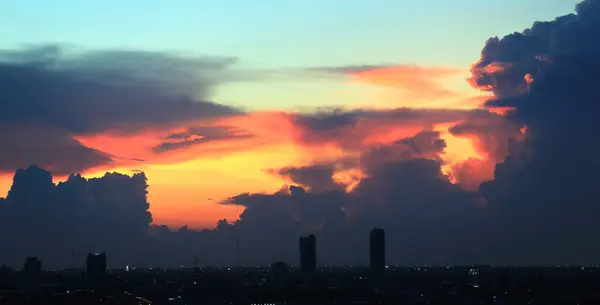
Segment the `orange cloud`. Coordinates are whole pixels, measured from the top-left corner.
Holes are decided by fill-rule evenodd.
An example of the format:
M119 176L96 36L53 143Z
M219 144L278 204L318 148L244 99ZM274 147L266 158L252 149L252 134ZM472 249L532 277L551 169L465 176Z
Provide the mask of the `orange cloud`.
M489 159L469 158L463 161L453 164L449 164L446 169L452 182L461 185L464 189L475 191L479 189L479 185L483 182L493 179L496 162Z
M460 74L462 70L454 68L432 67L413 66L404 65L400 66L393 66L376 68L350 72L348 75L359 81L366 82L375 85L388 87L409 88L416 91L422 91L422 93L427 95L431 94L452 93L452 91L443 89L439 81L445 78L451 77Z
M452 133L452 127L483 115L485 111L442 109L402 109L360 110L343 110L313 113L288 113L281 111L265 111L232 116L161 130L146 129L134 134L123 134L111 133L76 136L76 140L84 145L112 156L115 161L110 167L93 168L88 175L107 170L125 172L137 169L145 170L150 181L150 198L156 223L182 224L193 223L197 226L206 227L219 215L234 221L242 210L238 207L217 207L219 200L247 191L266 192L278 189L285 180L264 171L270 168L308 165L321 162L346 162L344 166L337 167L332 174L332 181L345 187L347 191L352 191L365 176L357 160L363 152L384 145L389 145L401 139L413 137L424 130L436 130L447 145L440 156L444 165L442 169L451 181L471 190L480 182L487 180L493 172L493 163L477 135L456 135ZM187 141L192 143L171 150L159 151L153 149L164 143L181 143ZM207 126L213 128L227 128L233 131L231 136L216 137L211 129L202 129ZM211 211L199 216L191 216L199 207ZM201 132L215 136L214 141L193 142L207 138ZM476 121L479 127L491 122L484 117ZM198 172L200 176L187 178L185 172ZM211 178L207 183L201 182L208 172ZM252 137L236 137L247 134ZM196 130L198 134L188 134ZM190 185L181 181L190 181Z
M264 171L268 169L324 163L335 165L332 175L332 185L342 185L351 191L365 177L361 163L361 156L379 149L381 157L397 160L398 155L434 159L441 158L448 176L458 183L465 183L461 176L452 172L456 165L472 160L495 161L502 153L503 135L492 134L482 127L493 121L484 110L478 112L470 110L480 106L486 97L479 92L468 91L455 83L465 86L462 69L406 65L341 67L302 70L340 77L373 95L367 102L369 108L347 105L335 111L300 112L266 111L240 113L239 109L211 102L213 82L204 82L204 77L191 77L195 74L159 69L165 73L154 73L153 64L172 63L195 70L205 70L211 75L229 66L229 62L175 60L160 54L153 54L140 64L136 64L137 53L126 53L121 60L100 62L100 68L113 65L118 73L122 63L134 63L132 71L121 71L125 77L116 82L113 73L100 73L93 61L75 70L32 70L34 81L17 91L17 98L10 105L4 129L15 131L1 135L0 140L6 146L0 167L2 173L34 161L55 172L58 182L70 171L84 171L85 176L97 176L106 171L129 172L143 169L149 179L152 208L157 223L208 225L220 216L234 219L241 210L217 208L216 202L242 192L268 192L278 189L284 180ZM481 73L499 75L510 69L509 65L491 64L481 69ZM434 147L425 154L412 146L429 146ZM57 89L50 92L30 88L45 88L49 82ZM533 77L525 75L521 81L531 84ZM460 123L464 127L460 133L452 129ZM10 181L0 178L0 186L10 185ZM54 101L53 107L47 107L46 100ZM151 75L152 79L133 77ZM179 96L194 96L198 99L183 98ZM14 126L14 121L27 126Z
M444 171L452 181L468 188L490 175L479 174L459 175L465 172L458 164L489 158L476 135L455 135L450 130L453 126L480 114L469 110L480 106L489 96L471 96L446 87L442 80L460 75L460 70L449 68L431 68L404 66L394 66L347 72L351 79L364 84L412 91L406 97L431 99L432 102L421 108L369 109L341 109L330 111L295 113L280 111L264 111L177 122L159 127L150 124L125 133L108 130L101 132L89 132L73 134L72 139L83 146L111 157L112 162L92 167L85 172L86 176L93 176L106 171L130 172L134 170L144 170L150 181L150 199L156 223L182 224L205 227L210 226L219 215L232 220L242 211L238 208L225 208L216 204L219 200L244 192L267 192L278 189L285 180L265 172L265 169L307 165L323 162L345 163L335 168L331 178L334 182L345 187L347 191L352 191L365 176L358 161L363 152L382 146L391 145L402 139L413 137L425 130L438 131L447 146L439 156L444 162ZM481 173L488 173L488 167L483 168ZM476 177L467 181L463 176ZM205 211L194 216L194 211Z
M379 146L391 144L401 139L412 137L425 130L432 129L440 132L441 137L446 143L445 152L440 155L444 163L444 170L452 181L470 187L474 184L473 179L467 181L456 175L452 175L451 171L459 171L456 165L466 160L486 158L477 149L477 138L457 137L449 131L451 127L478 113L467 110L437 109L404 109L356 110L316 113L288 113L280 111L267 111L238 115L161 130L147 129L134 133L112 133L76 135L75 139L83 145L114 157L112 165L93 168L85 176L99 175L107 170L129 173L133 170L144 170L150 180L149 197L155 222L176 225L190 224L194 227L210 227L217 217L235 220L242 210L238 207L222 207L217 204L219 200L244 192L268 192L278 189L285 180L267 173L264 169L292 166L308 165L317 162L341 162L357 160L362 152ZM360 164L351 162L336 169L332 175L333 181L345 187L347 191L353 190L364 177ZM215 141L193 142L206 138L201 134L186 134L192 131L213 132L202 128L207 126L213 128L228 127L234 131L232 137L216 137ZM153 149L164 143L178 143L182 141L193 141L188 145L165 151ZM252 137L235 137L241 134L250 134ZM199 214L193 211L206 211Z
M352 71L347 74L353 81L359 84L365 84L385 88L389 90L388 104L398 105L399 100L414 106L418 101L422 105L426 102L455 99L464 95L464 92L450 86L447 83L461 75L464 71L460 69L444 67L429 67L405 65L380 67L362 70Z

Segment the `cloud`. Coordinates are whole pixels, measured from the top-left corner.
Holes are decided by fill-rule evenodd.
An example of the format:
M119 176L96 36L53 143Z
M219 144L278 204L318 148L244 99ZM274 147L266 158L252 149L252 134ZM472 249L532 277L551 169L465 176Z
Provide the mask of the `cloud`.
M370 142L381 144L381 141L390 142L416 133L425 128L430 128L436 124L457 122L486 110L435 109L434 109L399 108L395 109L372 110L366 109L325 111L314 113L292 114L290 116L292 122L298 130L298 140L307 144L323 144L329 142L333 142L342 147L363 147Z
M390 65L363 65L349 66L327 67L314 67L305 69L308 71L316 74L337 76L338 75L345 76L362 83L379 87L401 91L404 99L411 100L426 100L455 97L461 96L461 92L448 88L444 85L444 81L460 76L464 71L456 68L442 67L433 67L413 65Z
M159 153L165 152L177 149L180 149L200 144L217 141L230 140L246 139L255 137L251 134L250 134L243 130L232 126L203 126L190 128L187 131L170 134L164 138L162 143L154 147L153 146L153 151Z
M450 146L448 152L433 152L443 158L445 172L450 175L450 179L472 190L476 190L480 182L493 179L493 170L495 163L503 160L508 154L509 143L514 140L521 140L524 136L519 123L508 120L506 117L481 109L464 110L460 109L422 109L400 108L396 109L370 110L366 109L325 111L313 113L291 114L291 120L294 127L294 137L299 144L306 148L321 162L330 162L334 159L353 157L358 153L383 145L390 145L403 138L413 137L426 130L434 132ZM385 148L397 154L411 152L403 147L398 145ZM459 166L458 163L465 162L470 159L471 165ZM458 172L469 168L469 174ZM481 172L473 173L479 168ZM475 164L483 165L474 168Z
M245 210L237 221L231 222L224 220L213 230L195 231L184 228L177 230L151 223L145 174L138 173L131 177L119 174L107 174L101 178L87 179L72 174L65 182L55 185L49 172L35 166L16 172L13 185L6 199L1 201L0 241L15 244L14 251L0 254L0 258L7 262L20 263L23 256L36 254L49 266L69 265L72 250L81 255L89 251L107 251L111 266L121 266L128 263L171 266L188 262L190 253L197 253L203 264L230 264L236 261L246 264L267 264L277 260L296 262L297 238L300 234L317 233L319 240L319 261L325 264L367 262L366 245L368 230L375 225L386 228L403 248L406 244L411 250L401 250L400 246L391 246L390 263L416 262L424 258L431 262L460 261L464 247L454 253L430 251L434 247L446 246L450 241L465 245L466 229L473 225L466 221L470 213L478 213L476 195L450 183L440 170L441 164L435 154L443 150L444 144L437 132L425 131L414 137L401 139L392 144L363 152L361 159L337 164L319 164L296 168L282 168L278 172L310 187L288 186L272 194L239 194L222 203L245 206ZM366 174L353 189L346 189L335 177L339 171L347 170L356 165ZM417 235L407 234L416 231L433 238L424 243ZM439 234L457 231L456 238L442 238ZM455 211L469 211L464 216ZM387 158L379 157L384 150ZM264 249L272 249L266 255Z
M503 161L510 154L510 145L516 141L522 141L525 136L519 123L512 121L501 115L491 112L479 112L478 114L469 117L451 126L447 131L454 136L460 138L469 139L476 152L476 156L470 156L462 161L449 164L448 174L451 180L467 189L475 191L479 189L479 184L485 181L492 180L494 176L494 170L496 163Z
M3 262L17 263L25 256L38 255L52 266L68 266L72 264L70 252L76 251L82 259L84 253L95 251L109 251L117 262L126 263L120 259L135 255L134 247L139 245L138 241L144 237L152 219L146 197L147 189L146 178L143 173L127 176L115 173L107 174L100 178L86 179L78 175L72 175L64 182L54 185L51 173L36 166L16 171L11 187L6 198L1 202L0 240L11 245L11 251L4 251L0 256Z
M39 54L43 58L49 57L44 64L25 61L6 61L0 67L0 76L4 81L2 110L0 120L32 120L63 127L74 132L98 132L108 130L133 131L146 125L154 125L180 123L184 121L235 113L234 109L206 101L194 100L193 96L206 96L211 84L202 83L192 72L196 69L201 73L204 66L210 71L220 66L210 62L188 60L158 53L145 53L102 51L73 55L59 50L48 54ZM39 50L25 50L29 53L33 52L40 53L47 52L47 47ZM192 83L196 89L191 91Z
M430 263L482 262L496 264L595 264L600 253L597 237L600 228L594 216L600 211L600 193L595 185L600 167L597 156L598 146L595 133L599 130L597 101L600 97L594 85L595 74L600 66L600 24L595 17L600 15L600 0L586 0L576 7L577 14L566 15L549 22L536 22L531 29L501 38L492 38L487 42L480 60L473 66L471 83L480 89L492 91L494 96L486 106L511 108L506 117L483 111L464 116L452 123L450 132L459 137L473 138L479 151L485 155L485 160L472 158L455 165L457 180L465 180L472 192L450 183L441 170L442 160L438 158L444 146L439 136L426 129L418 137L398 138L369 150L361 150L359 166L364 175L357 186L340 199L344 221L321 222L341 224L317 231L319 246L325 248L319 255L320 261L335 260L345 262L363 258L365 253L348 252L359 247L354 240L373 226L383 226L392 240L390 248L390 261ZM294 121L302 130L301 138L308 143L325 143L331 139L344 139L348 147L362 147L364 135L356 131L354 138L343 136L360 129L368 114L359 111L354 113L336 112L303 117ZM282 201L303 198L302 202L325 202L318 196L328 191L290 191L273 194L247 194L242 196L273 207ZM257 208L243 220L230 226L232 230L252 218L259 224L285 220L287 231L298 233L297 226L302 222L266 208L262 214ZM479 192L470 178L492 170L496 161L493 179L482 184ZM298 172L310 172L304 165ZM317 163L314 172L318 171L323 163ZM382 114L369 113L380 120ZM322 176L331 173L322 169ZM522 134L524 124L528 132Z
M471 157L464 161L451 164L449 170L450 180L459 185L465 189L473 191L478 191L481 183L487 181L494 179L494 171L496 166L496 162L490 159L480 159Z
M0 124L16 134L27 135L24 141L15 141L15 135L0 136L0 144L14 157L5 159L0 169L13 169L33 162L61 173L85 170L111 161L111 157L85 145L74 138L109 132L123 134L129 134L151 129L158 130L185 126L203 120L240 113L236 109L206 101L215 82L225 81L223 71L233 64L234 60L227 58L189 58L163 53L124 51L81 51L51 45L37 48L0 51Z
M35 254L54 264L68 264L70 249L81 251L108 250L111 264L119 265L131 262L172 265L189 263L192 253L197 253L202 264L266 264L279 260L297 262L297 236L311 232L317 234L319 264L365 264L368 260L368 231L376 225L387 231L389 264L597 264L600 253L598 215L600 192L596 184L600 163L596 154L600 149L597 139L600 94L595 88L596 73L600 68L600 0L586 0L576 7L576 13L548 22L535 22L531 29L488 41L473 68L470 82L476 87L494 94L486 106L511 109L504 117L486 110L414 109L373 110L368 109L323 111L314 113L256 113L223 118L218 129L197 129L187 126L165 132L154 146L164 143L182 143L183 147L205 137L217 141L222 137L235 136L226 126L235 126L261 139L293 142L303 148L331 146L344 152L327 158L317 154L305 164L278 169L272 172L285 177L293 184L273 193L246 193L231 197L221 203L243 206L245 210L236 221L221 220L214 230L194 231L183 227L177 230L151 223L147 200L145 176L140 173L131 177L115 174L88 180L75 175L55 186L49 173L36 167L18 171L8 197L0 202L0 243L15 245L14 251L0 253L7 262L21 263L23 256ZM480 156L452 164L452 178L444 173L444 155L449 146L448 135L473 140ZM114 121L100 124L55 124L61 120L40 120L62 128L66 134L95 130L96 126L113 126ZM351 189L335 176L350 169L360 172ZM97 161L92 154L82 162L110 162L111 155ZM35 66L46 66L49 60L42 56ZM127 123L121 128L125 132L133 130ZM138 122L157 124L150 118ZM446 132L438 129L439 125L448 125ZM478 187L478 181L490 179ZM79 145L65 140L66 145Z
M437 132L425 131L413 137L402 139L390 145L385 145L363 153L358 164L365 175L355 188L347 192L341 191L337 188L312 188L308 191L302 188L291 186L273 194L244 194L231 198L226 204L242 204L247 210L231 228L243 232L244 236L268 234L267 239L288 240L308 232L317 234L319 242L319 261L325 263L352 263L367 261L366 242L369 230L375 225L389 230L394 242L390 243L390 263L415 263L419 261L436 262L458 262L474 248L470 247L447 249L447 245L454 243L465 246L477 222L471 222L480 211L476 194L451 184L441 171L441 162L435 155L443 151L444 145ZM325 185L334 183L335 167L326 163L296 168L284 168L279 172L296 174L291 179L305 185ZM264 226L271 222L277 230ZM286 259L294 259L289 254ZM250 223L257 224L253 228Z
M495 162L502 161L508 155L509 151L508 145L512 139L522 140L524 136L521 130L522 126L515 122L506 119L505 117L495 113L491 113L479 112L478 115L469 117L453 126L448 130L454 135L460 137L467 137L475 139L475 146L479 153L486 155L486 159L489 159Z
M446 146L445 141L440 138L440 132L434 131L422 131L414 136L399 140L389 145L381 146L373 148L361 156L361 164L370 170L378 167L373 164L379 165L397 161L401 161L413 159L431 159L435 160L439 159L439 154L443 153Z
M276 174L289 179L294 183L308 188L314 192L320 192L330 190L340 190L344 188L333 178L336 171L336 164L313 164L315 165L296 167L286 167L275 171Z
M21 122L22 123L0 123L0 129L5 132L0 133L0 143L3 147L0 151L0 172L11 172L18 168L26 167L34 161L38 164L52 171L58 175L67 175L73 172L78 172L82 169L109 166L113 161L112 156L97 150L86 147L78 141L69 136L69 132L63 129L42 124Z
M234 263L236 238L248 253L242 257L244 263L259 263L270 264L279 254L296 255L296 230L311 231L324 226L340 226L334 223L326 224L322 221L344 220L340 208L344 193L336 191L320 194L321 201L312 201L312 196L299 187L292 187L272 195L241 195L230 199L232 204L244 205L248 208L240 215L240 220L233 225L223 220L215 230L194 231L184 227L176 229L152 223L149 203L146 197L148 186L145 174L140 172L130 176L114 173L106 173L103 177L88 179L73 174L65 181L55 185L51 173L37 166L16 170L11 188L6 198L0 198L0 242L11 244L11 251L0 252L0 261L13 266L20 266L24 257L34 255L41 258L45 266L52 267L82 266L87 252L107 252L109 267L121 267L129 263L139 266L175 266L188 264L195 252L203 265L222 265ZM280 246L266 255L264 250L278 242ZM262 220L276 221L266 227ZM299 226L293 225L295 220L301 221ZM73 251L76 257L73 262Z
M597 236L600 229L594 217L600 210L598 202L600 195L596 182L600 166L596 153L600 148L596 140L600 125L597 118L600 114L598 103L600 96L595 87L596 72L600 66L600 24L596 18L600 13L600 0L586 0L576 6L577 13L559 17L549 22L535 22L531 29L487 42L476 68L495 61L510 63L511 72L498 77L492 73L474 74L477 85L492 86L497 98L487 103L492 107L510 107L514 109L508 116L514 121L527 126L526 139L509 147L509 156L496 166L494 179L481 185L481 190L495 215L493 223L497 228L496 237L519 236L513 242L513 249L519 249L518 254L498 248L498 253L504 254L506 259L518 263L545 262L586 264L596 262L600 249L597 245ZM534 80L528 90L516 95L513 89L523 83L523 76L529 73Z

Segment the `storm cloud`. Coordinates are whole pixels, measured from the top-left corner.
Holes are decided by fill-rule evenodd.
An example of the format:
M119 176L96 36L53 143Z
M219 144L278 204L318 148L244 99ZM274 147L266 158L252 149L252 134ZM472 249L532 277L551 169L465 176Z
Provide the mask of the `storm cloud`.
M0 170L12 170L33 163L52 169L58 174L83 171L97 165L110 163L113 157L84 146L72 137L83 134L95 134L104 132L131 133L146 129L157 129L183 125L205 119L239 113L235 109L208 101L212 86L225 79L223 71L236 61L228 58L189 58L160 53L125 51L79 51L57 46L46 46L19 50L5 50L0 52L0 125L3 130L0 140L4 155L13 157L2 158ZM76 151L77 161L72 161Z
M490 40L483 51L481 65L492 60L509 63L513 72L501 74L493 85L497 98L488 102L489 107L510 107L514 109L509 115L512 119L527 126L526 140L510 147L510 156L496 166L494 179L481 185L481 190L495 215L498 229L503 227L517 237L512 244L521 252L507 254L515 263L533 262L541 256L546 260L562 263L572 262L587 263L597 262L599 252L598 237L600 227L594 217L600 210L600 193L597 186L597 178L600 167L596 152L600 149L597 138L600 93L595 88L596 71L600 68L600 12L600 0L586 0L577 5L575 14L563 16L549 22L537 22L530 29L503 38ZM525 93L518 95L507 94L515 84L522 84L524 74L531 74L533 81ZM482 85L489 76L494 78L496 74L474 75Z
M415 138L408 138L361 153L361 169L365 175L356 187L345 195L342 206L345 218L343 227L318 230L319 246L325 248L318 258L326 262L330 259L345 262L359 259L366 252L352 252L356 257L343 254L359 247L353 239L366 239L366 231L374 226L387 228L390 241L390 261L406 263L444 263L539 264L595 264L600 256L599 224L594 218L600 211L600 194L596 185L600 164L596 155L599 148L597 138L600 95L595 88L596 72L600 66L600 0L586 0L576 6L576 14L565 15L549 22L536 22L530 29L501 38L491 38L484 47L481 58L473 67L473 78L469 80L475 87L495 93L495 97L486 103L487 107L508 107L509 124L501 117L489 113L463 120L450 129L454 135L477 138L478 149L487 153L496 164L493 179L480 185L481 192L467 191L449 182L442 172L440 161L435 156L445 147L431 133L430 150L434 154L421 156L408 143L417 142ZM360 125L359 115L335 113L330 116L317 116L299 121L315 134L329 134L331 139L338 138L344 128L355 129ZM289 191L268 196L246 194L238 203L245 205L250 197L260 201L273 200L285 195L290 197L313 195L312 201L319 201L321 193L303 192ZM469 175L469 168L482 165L473 160L461 164L464 176ZM328 248L335 243L338 251ZM332 253L338 256L334 259L328 256Z
M319 264L365 264L368 260L368 231L375 226L387 230L389 264L597 264L600 257L600 225L596 219L600 209L600 190L597 179L600 168L597 153L600 149L596 134L600 127L600 94L595 86L600 63L600 0L585 0L576 7L576 12L548 22L537 22L529 29L500 38L492 38L485 44L481 59L473 65L471 85L495 94L485 106L510 108L506 118L482 109L471 111L398 109L382 111L361 110L285 115L298 130L298 139L307 145L332 142L357 152L355 159L331 160L295 167L276 169L274 173L288 177L293 184L273 193L243 193L224 200L220 204L244 206L239 220L221 220L213 230L196 231L185 228L175 229L151 224L144 175L127 176L115 174L88 180L74 174L66 182L55 185L49 172L36 167L18 171L8 197L0 202L0 236L3 242L16 244L14 253L2 252L7 261L21 261L24 255L37 255L57 264L65 263L63 249L82 251L98 249L108 252L112 265L131 261L167 265L186 264L196 252L202 265L251 264L268 264L274 261L297 262L297 237L311 232L317 235ZM451 182L444 172L443 155L447 144L432 126L440 123L451 124L450 132L457 136L475 138L478 149L493 161L482 165L473 160L462 163L460 179L467 179L476 166L494 168L493 179L469 190ZM60 126L57 113L48 117L41 111L28 115L73 132L93 131L120 121L88 120L94 124L71 121ZM385 143L375 142L365 145L369 136L378 134L385 122L392 126L402 121L415 130L410 136L391 136ZM360 171L353 188L337 187L341 182L333 176L350 168ZM163 123L162 119L141 116L122 125L125 132L147 123ZM189 139L194 130L173 135L170 140ZM231 111L208 111L212 116Z

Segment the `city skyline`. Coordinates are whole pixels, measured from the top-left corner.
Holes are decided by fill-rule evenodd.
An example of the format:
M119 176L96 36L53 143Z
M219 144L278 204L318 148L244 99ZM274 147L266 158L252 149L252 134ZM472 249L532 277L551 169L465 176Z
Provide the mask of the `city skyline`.
M23 257L36 256L52 267L69 265L73 253L106 252L116 266L135 264L175 266L197 260L201 265L262 264L297 261L299 236L314 235L319 242L315 255L326 265L366 265L369 260L368 233L373 227L385 230L385 261L391 265L500 264L600 264L599 225L594 217L600 210L600 191L595 182L600 165L597 161L598 93L593 83L600 58L600 0L564 1L556 5L536 0L486 4L462 0L469 8L436 2L443 15L415 2L384 1L377 7L358 0L343 5L319 6L314 2L299 6L265 1L253 4L240 0L234 7L184 2L179 7L151 1L145 4L134 1L111 12L109 3L60 1L54 9L26 8L15 2L0 3L0 35L9 34L0 49L0 146L0 241L12 250L0 253L0 264L22 264ZM362 11L364 18L349 18Z

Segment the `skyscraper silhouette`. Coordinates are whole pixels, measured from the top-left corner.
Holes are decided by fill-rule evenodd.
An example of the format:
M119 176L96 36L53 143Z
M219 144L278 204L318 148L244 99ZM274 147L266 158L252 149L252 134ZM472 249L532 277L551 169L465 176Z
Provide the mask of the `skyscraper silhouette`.
M312 234L305 237L300 237L299 241L300 251L300 260L301 270L305 273L311 273L315 271L317 262L316 253L316 237Z
M107 264L107 259L105 253L89 253L87 257L86 266L86 271L88 279L88 284L90 289L97 291L101 291L104 289L106 276Z
M370 268L373 275L378 276L382 275L385 271L385 234L384 229L376 228L370 231Z
M86 266L86 271L89 276L97 277L102 276L106 273L107 263L107 259L105 253L89 253L87 257Z
M41 261L35 257L28 257L25 262L23 270L23 277L24 291L31 292L39 290L41 284L42 268Z

